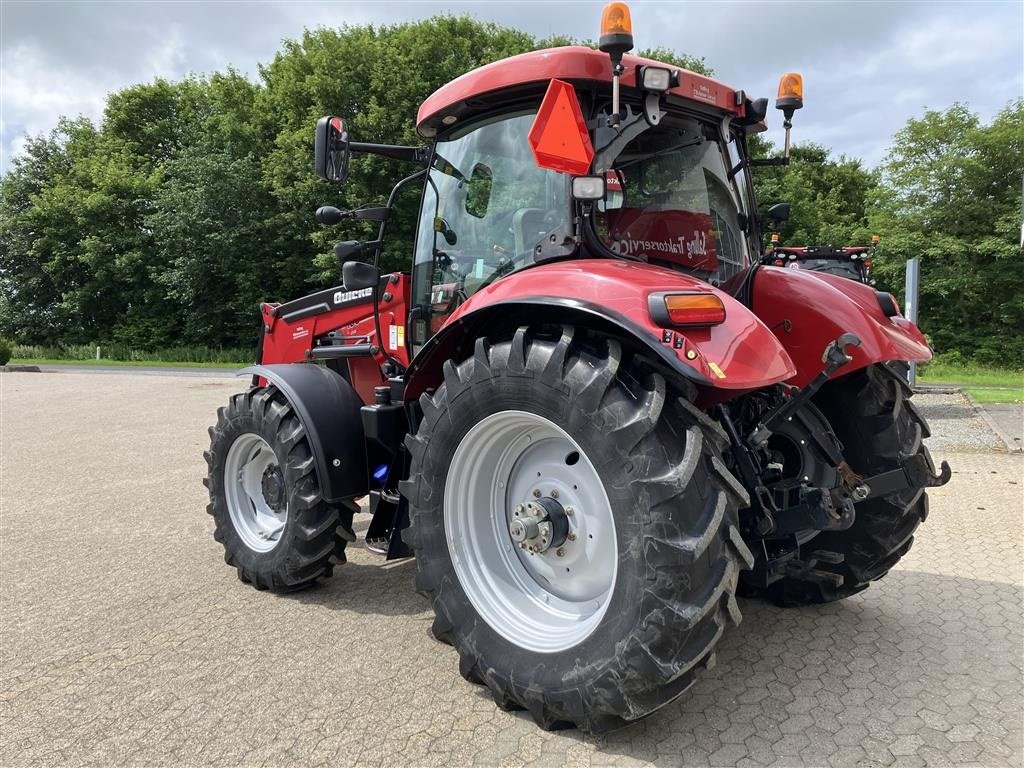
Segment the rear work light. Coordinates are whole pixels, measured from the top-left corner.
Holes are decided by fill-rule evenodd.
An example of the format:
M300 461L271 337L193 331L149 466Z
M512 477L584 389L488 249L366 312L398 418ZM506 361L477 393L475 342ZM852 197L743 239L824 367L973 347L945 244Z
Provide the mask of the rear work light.
M712 293L681 292L679 293L654 293L649 296L648 307L652 320L662 327L675 326L708 326L720 324L725 321L726 311L722 300Z
M888 317L894 317L900 315L900 309L896 298L890 293L875 291L876 298L884 314Z

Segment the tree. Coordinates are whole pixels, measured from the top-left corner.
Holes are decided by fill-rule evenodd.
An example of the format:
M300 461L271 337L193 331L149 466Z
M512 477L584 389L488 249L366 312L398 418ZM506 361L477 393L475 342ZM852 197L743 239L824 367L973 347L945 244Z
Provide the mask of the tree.
M317 228L312 213L323 203L346 208L384 202L398 177L415 170L372 155L358 159L344 188L322 183L312 170L312 128L319 115L337 114L347 118L355 141L422 145L414 129L417 108L430 93L474 67L536 48L575 43L565 38L536 39L524 32L449 14L427 20L379 27L370 25L308 31L298 40L286 41L255 83L233 71L173 82L158 79L110 94L101 123L64 119L50 136L34 138L0 183L0 331L22 342L50 345L119 342L141 349L176 344L249 345L260 301L284 301L338 280L339 268L329 248L337 238L374 236L369 225L348 224L346 230ZM385 268L408 268L420 186L412 183L389 223ZM709 75L705 62L663 48L640 54Z
M930 111L911 121L897 133L883 169L882 182L873 201L872 222L882 234L879 273L891 289L900 287L906 258L921 258L920 324L939 353L952 351L988 363L1024 365L1024 252L1020 249L1021 185L1024 168L1024 99L1009 103L988 126L965 106L957 103L945 111Z
M837 159L831 158L827 148L810 142L791 147L791 163L787 166L754 168L753 175L757 199L763 207L779 202L788 202L792 206L791 217L782 227L780 237L781 243L792 245L854 245L867 243L872 233L868 226L867 201L877 182L876 175L865 169L859 160L840 155ZM751 153L756 158L771 157L781 153L773 145L755 134L747 140Z

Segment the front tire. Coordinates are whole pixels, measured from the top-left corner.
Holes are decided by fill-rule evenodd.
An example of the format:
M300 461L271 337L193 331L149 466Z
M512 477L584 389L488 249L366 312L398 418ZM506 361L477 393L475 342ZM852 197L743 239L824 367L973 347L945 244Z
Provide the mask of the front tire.
M747 496L719 458L727 440L719 428L638 359L626 359L615 340L583 339L569 327L548 335L521 328L512 339L492 344L479 338L473 357L444 365L444 384L431 396L422 396L423 419L416 434L407 439L413 466L402 491L410 499L411 525L405 535L417 556L417 588L433 602L435 637L457 647L463 677L487 686L502 709L525 708L544 729L572 723L591 732L607 730L648 715L691 686L697 670L712 663L714 647L727 625L741 620L734 595L739 571L753 563L737 527L737 509ZM546 520L530 536L521 519Z
M282 592L294 591L332 574L334 565L345 562L345 544L355 538L351 528L355 504L329 505L322 499L314 461L305 429L284 395L272 385L232 396L227 407L219 408L217 424L209 429L211 447L204 455L208 465L207 485L210 501L207 510L215 519L214 538L224 546L226 563L236 568L240 579L258 589Z

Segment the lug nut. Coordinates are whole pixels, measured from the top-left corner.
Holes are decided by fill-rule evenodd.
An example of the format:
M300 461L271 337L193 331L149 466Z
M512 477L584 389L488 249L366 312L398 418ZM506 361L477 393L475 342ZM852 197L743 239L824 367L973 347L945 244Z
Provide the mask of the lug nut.
M537 498L541 497L541 491L537 489L536 488L533 492L533 496Z
M572 532L570 532L567 537L569 541L575 541L577 538L576 534Z
M574 512L573 508L571 507L567 507L563 510L567 516L572 516Z
M563 557L565 553L564 548L560 547L556 550L556 555L559 557Z
M524 542L520 542L522 543L519 543L519 548L524 549L526 548L526 544Z
M550 494L551 498L558 498L559 496L557 489L552 489L551 493Z
M515 512L518 516L523 510L523 505L521 504L517 504L515 508Z

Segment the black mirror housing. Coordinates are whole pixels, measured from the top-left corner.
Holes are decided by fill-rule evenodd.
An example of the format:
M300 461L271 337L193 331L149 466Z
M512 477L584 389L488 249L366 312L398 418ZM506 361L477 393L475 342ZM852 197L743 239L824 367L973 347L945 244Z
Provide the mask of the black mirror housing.
M789 220L791 209L791 204L787 203L779 203L770 207L767 212L767 217L776 222L781 222Z
M381 277L379 269L368 263L357 261L348 261L343 264L342 271L343 283L346 291L353 291L376 287L379 283Z
M318 120L315 133L314 162L316 173L320 178L337 183L343 183L347 180L350 151L349 138L344 120L334 116L325 116Z

